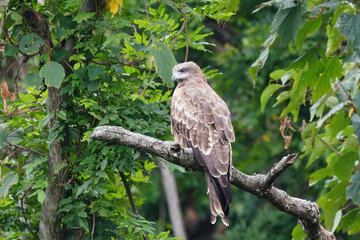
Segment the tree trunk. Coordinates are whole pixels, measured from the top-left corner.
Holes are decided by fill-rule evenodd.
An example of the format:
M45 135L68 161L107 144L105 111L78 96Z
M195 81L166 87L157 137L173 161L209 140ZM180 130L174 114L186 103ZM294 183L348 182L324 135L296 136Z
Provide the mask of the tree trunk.
M167 201L168 209L172 225L173 233L175 237L183 237L187 238L184 226L182 214L180 204L176 181L174 174L170 172L168 165L162 161L160 161L161 164L160 169L162 180L163 185Z
M68 178L68 173L67 168L64 168L56 173L55 174L55 169L61 162L65 161L64 157L61 152L62 152L62 146L61 142L55 139L49 146L48 173L48 177L50 180L45 192L45 198L42 204L41 211L41 217L40 221L39 230L40 239L49 240L49 239L56 240L60 240L61 236L61 215L57 214L58 210L58 204L60 200L64 198L65 192L64 187L60 184L66 182ZM54 87L48 87L47 110L48 113L55 113L54 116L49 123L49 129L52 129L56 121L56 111L58 111L60 107L60 90Z
M68 135L67 133L63 142L61 142L55 139L50 143L49 148L48 171L48 177L50 181L45 191L45 198L41 208L41 217L39 227L39 231L40 239L47 240L61 240L61 224L62 216L58 214L58 204L65 195L65 190L63 184L68 181L68 168L66 167L55 173L55 169L59 164L68 160L68 155L62 152L64 146L68 145L68 141L67 139ZM49 129L51 130L55 123L57 118L56 112L61 110L62 103L66 100L66 95L60 95L61 88L48 87L47 110L48 113L55 113L49 124ZM93 12L96 10L97 0L84 0L80 12ZM76 43L71 39L66 41L65 45L63 49L68 50L70 53ZM71 72L64 63L63 65L66 71L66 76L68 76ZM66 126L64 132L67 128Z

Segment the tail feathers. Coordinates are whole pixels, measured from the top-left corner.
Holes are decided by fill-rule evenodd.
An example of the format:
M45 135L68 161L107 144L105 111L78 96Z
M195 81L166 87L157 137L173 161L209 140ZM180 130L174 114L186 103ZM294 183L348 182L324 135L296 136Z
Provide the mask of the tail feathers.
M222 221L224 225L229 226L229 222L228 218L230 206L232 202L232 195L229 177L229 173L225 175L221 175L217 178L211 175L209 171L206 163L206 159L202 158L207 155L202 155L199 149L193 147L190 141L186 141L187 146L193 150L193 154L200 165L204 167L205 174L208 190L209 199L211 214L211 222L213 225L216 221L217 216L220 216Z
M229 205L230 205L232 201L231 196L231 190L230 185L229 183L227 187L222 187L219 182L219 179L216 178L212 176L211 175L207 170L205 170L206 182L207 182L209 198L211 217L211 223L213 224L216 222L217 216L220 216L222 221L224 225L229 226L229 222L228 218L229 212Z

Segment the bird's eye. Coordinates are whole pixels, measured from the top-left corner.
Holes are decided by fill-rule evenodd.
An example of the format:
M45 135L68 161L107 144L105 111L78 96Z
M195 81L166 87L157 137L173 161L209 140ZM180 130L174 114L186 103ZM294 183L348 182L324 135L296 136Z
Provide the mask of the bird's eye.
M185 71L185 69L180 69L179 72L184 73Z

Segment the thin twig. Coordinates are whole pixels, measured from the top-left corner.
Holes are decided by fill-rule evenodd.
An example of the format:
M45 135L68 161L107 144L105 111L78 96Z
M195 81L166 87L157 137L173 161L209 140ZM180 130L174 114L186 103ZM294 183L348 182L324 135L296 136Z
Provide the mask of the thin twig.
M174 40L173 38L172 44L170 48L171 51L175 45L177 39L181 33L184 29L186 24L188 23L185 22L185 18L183 22L183 23L180 29L177 34L176 33Z
M19 172L20 175L24 170L24 168L23 168L28 159L31 154L30 151L25 158L22 164L20 165L22 166L19 166L20 171ZM21 149L16 149L19 150Z
M323 139L321 138L319 134L317 134L317 136L321 141L322 142L332 150L340 157L342 156L339 152L328 143Z
M147 17L149 27L150 35L153 36L151 28L151 25L148 11L147 7L146 0L144 0L145 9Z
M97 213L93 213L93 222L91 236L91 240L93 240L95 228L96 217Z
M42 107L36 107L22 111L11 113L14 115L19 115L24 113L29 112L31 111L32 113L37 112L39 112L34 110L44 110L44 106Z
M30 149L30 148L25 147L21 145L15 144L8 141L7 142L8 144L17 148L27 151L31 152L38 155L43 156L43 154L39 151Z
M15 76L15 96L18 97L18 87L19 73L24 63L26 62L27 58L26 56L23 56L19 67L18 68L17 72Z
M120 175L123 183L129 200L132 210L134 213L134 214L138 215L138 212L135 205L130 188L130 186L126 179L126 177L123 172L122 172L118 169Z
M341 87L347 96L348 100L352 102L352 100L349 94L346 90L342 84L342 81L339 81L338 85L341 86Z
M29 185L27 189L25 191L20 199L20 204L22 217L24 218L24 222L26 226L26 227L30 233L34 236L36 236L36 235L32 230L29 225L28 222L25 212L24 203L24 199L27 195L28 191L30 191L30 189L34 186L34 182L33 184Z
M3 75L2 80L3 82L4 80L7 75L9 71L13 66L20 58L17 58L6 70Z
M75 175L75 173L73 173L70 179L65 183L56 183L58 184L56 185L61 187L71 183L74 179Z
M359 147L359 145L358 141L353 141L353 140L342 137L340 139L342 142L343 140L345 145L346 144L353 146L358 147ZM346 141L349 143L345 143ZM353 144L350 144L351 143Z
M10 158L20 150L21 149L15 149L14 151L10 153L10 155L5 156L6 159L6 157ZM4 156L3 154L2 157L0 159ZM5 154L7 152L6 150Z
M188 31L187 24L188 22L186 14L184 14L184 20L186 23L185 27L186 35L186 51L185 58L185 62L187 62L189 49L188 38Z

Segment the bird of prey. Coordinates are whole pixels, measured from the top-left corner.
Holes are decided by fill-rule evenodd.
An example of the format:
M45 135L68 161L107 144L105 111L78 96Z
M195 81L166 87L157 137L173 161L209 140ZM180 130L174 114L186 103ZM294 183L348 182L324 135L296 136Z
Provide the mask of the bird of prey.
M208 191L211 215L211 223L215 224L217 216L220 216L223 223L227 226L229 225L228 214L229 216L229 207L232 202L232 196L230 184L230 168L232 164L232 155L231 144L235 139L234 131L231 121L231 115L227 105L208 84L204 74L198 65L193 62L187 62L176 65L173 69L172 80L179 82L173 94L171 105L171 130L174 136L174 140L180 144L183 148L191 148L197 161L204 169Z

